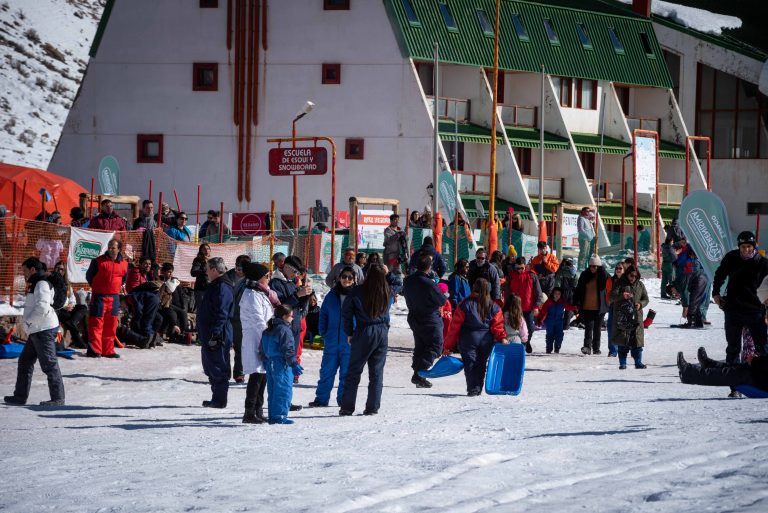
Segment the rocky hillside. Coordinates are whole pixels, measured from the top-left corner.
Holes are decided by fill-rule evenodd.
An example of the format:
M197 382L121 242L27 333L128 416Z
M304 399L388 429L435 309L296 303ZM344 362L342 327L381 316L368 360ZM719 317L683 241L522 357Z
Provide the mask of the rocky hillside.
M52 156L68 112L73 102L88 61L88 53L106 0L0 0L0 162L46 168Z

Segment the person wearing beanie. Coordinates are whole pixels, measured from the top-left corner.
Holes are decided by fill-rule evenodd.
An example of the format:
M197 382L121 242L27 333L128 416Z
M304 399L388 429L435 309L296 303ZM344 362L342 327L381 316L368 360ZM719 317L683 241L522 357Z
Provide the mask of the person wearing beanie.
M239 310L242 329L241 356L243 373L248 375L243 423L261 424L267 421L263 413L264 393L266 386L266 369L259 355L261 344L262 334L266 330L268 321L273 317L274 307L280 304L276 293L269 288L269 271L268 267L259 263L243 262L243 268L244 278L241 284L243 288L239 301L234 307Z
M768 260L757 251L755 235L751 232L745 231L740 233L737 240L738 249L727 252L714 274L712 296L714 301L724 312L724 326L727 343L726 354L726 363L736 363L741 353L742 331L744 327L748 328L752 336L757 354L762 356L766 356L766 342L768 334L764 318L765 307L758 297L757 291L768 275ZM721 289L726 279L728 280L727 295L721 297Z
M73 207L70 211L70 216L72 220L69 226L80 228L86 228L89 226L90 220L84 216L83 210L79 207Z
M581 273L578 281L574 298L574 304L579 310L579 315L585 326L584 343L581 352L586 355L593 354L600 355L601 329L604 315L609 311L605 292L607 281L609 276L603 267L601 259L598 255L594 254L589 258L587 269Z

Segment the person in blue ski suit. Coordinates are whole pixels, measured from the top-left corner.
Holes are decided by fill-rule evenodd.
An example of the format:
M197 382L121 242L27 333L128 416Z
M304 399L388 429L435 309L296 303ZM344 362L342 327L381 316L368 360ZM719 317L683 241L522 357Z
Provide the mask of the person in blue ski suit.
M277 269L273 271L269 286L277 294L279 301L292 307L294 313L291 327L294 338L294 349L297 350L300 343L301 325L301 320L307 311L309 299L312 293L312 286L299 286L295 283L300 273L304 273L305 270L300 259L295 256L289 256L285 261L282 269Z
M451 305L453 309L471 294L471 290L467 276L469 271L469 262L465 259L459 259L456 263L454 272L448 277L448 286Z
M544 324L546 331L546 353L549 354L554 350L558 354L562 345L564 333L564 319L566 311L574 311L575 309L572 305L568 304L562 296L562 290L558 287L554 287L551 292L551 296L544 304L541 308L537 320L538 325Z
M297 360L291 324L294 315L292 305L282 304L275 307L275 317L268 322L268 329L262 334L260 356L265 363L267 380L268 404L268 424L294 424L293 420L287 418L291 405L294 376L300 376L303 371Z
M429 369L442 352L443 344L443 320L439 311L446 301L436 284L429 276L432 265L432 257L423 253L418 259L416 272L405 278L402 291L408 308L408 323L413 333L414 339L414 347L412 361L413 376L410 381L418 388L429 388L433 385L425 378L419 376L418 371Z
M383 385L383 375L388 347L389 312L393 299L393 292L387 281L387 272L383 266L372 266L364 282L352 290L342 306L342 317L344 332L348 336L350 345L350 359L339 413L341 417L354 413L359 383L364 366L368 364L369 376L368 395L364 415L375 415L379 410Z
M226 267L221 257L208 258L206 271L210 282L205 291L198 309L196 319L197 323L198 337L201 343L201 354L203 369L210 382L212 393L212 400L203 402L203 407L226 408L231 369L229 352L233 343L233 333L230 319L232 315L234 299L232 282L226 274Z
M348 370L350 354L350 345L342 325L342 307L356 283L356 274L352 266L343 268L336 284L325 297L320 310L319 331L323 338L324 346L319 378L314 401L309 403L309 407L324 407L328 406L337 370L339 375L339 383L336 397L337 405L341 404L344 391L344 384Z

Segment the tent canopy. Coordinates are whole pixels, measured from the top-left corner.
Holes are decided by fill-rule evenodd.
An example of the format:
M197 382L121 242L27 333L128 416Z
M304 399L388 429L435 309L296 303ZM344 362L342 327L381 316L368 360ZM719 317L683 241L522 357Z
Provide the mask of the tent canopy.
M71 180L44 170L3 163L0 163L0 204L5 205L9 215L15 210L17 217L32 219L41 213L42 205L40 189L44 187L51 197L45 202L45 208L48 213L58 210L64 223L68 222L70 209L79 205L79 194L88 192L83 187ZM14 182L16 186L16 204L14 208L13 199ZM26 190L22 200L22 194L26 179ZM21 210L23 201L23 213Z

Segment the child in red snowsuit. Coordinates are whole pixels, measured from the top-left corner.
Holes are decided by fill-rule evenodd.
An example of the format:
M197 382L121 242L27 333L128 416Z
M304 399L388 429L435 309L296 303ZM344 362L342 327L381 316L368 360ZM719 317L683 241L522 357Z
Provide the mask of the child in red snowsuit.
M443 332L444 340L446 340L449 332L453 314L453 309L451 303L449 299L449 293L447 284L441 282L438 285L439 290L446 297L446 301L444 305L440 308L440 315L443 321Z

